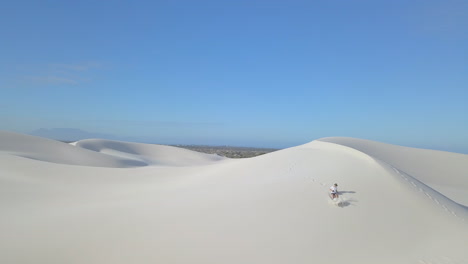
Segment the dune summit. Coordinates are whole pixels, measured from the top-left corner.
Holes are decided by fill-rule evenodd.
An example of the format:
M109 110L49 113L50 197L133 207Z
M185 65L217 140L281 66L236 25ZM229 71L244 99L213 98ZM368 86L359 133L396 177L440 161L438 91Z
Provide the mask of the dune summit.
M0 208L1 212L0 263L72 263L76 264L175 263L369 263L468 263L468 155L403 147L354 138L325 138L302 145L247 159L230 159L174 147L94 139L68 144L42 138L0 131ZM336 181L342 200L338 207L328 196L328 188Z

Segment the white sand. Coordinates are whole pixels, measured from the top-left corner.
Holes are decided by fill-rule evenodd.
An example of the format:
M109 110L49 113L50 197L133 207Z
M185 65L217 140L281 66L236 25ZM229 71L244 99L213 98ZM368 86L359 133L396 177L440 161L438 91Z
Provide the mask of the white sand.
M0 131L0 263L96 264L145 263L331 263L468 263L468 155L409 148L350 138L328 138L250 159L234 160L173 147L100 140L88 140L67 144L41 138ZM331 203L326 191L334 182L338 182L342 200L341 207Z

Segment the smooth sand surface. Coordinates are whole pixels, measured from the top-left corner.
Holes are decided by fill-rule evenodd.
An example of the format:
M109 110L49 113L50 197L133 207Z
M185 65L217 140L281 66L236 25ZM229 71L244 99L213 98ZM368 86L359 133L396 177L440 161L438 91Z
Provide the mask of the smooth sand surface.
M299 146L248 159L229 159L173 147L94 139L68 144L42 138L0 131L0 263L96 264L145 263L263 263L267 264L282 263L393 263L468 263L468 155L404 147L351 138L324 138ZM340 200L338 204L330 200L327 189L335 182L339 184Z

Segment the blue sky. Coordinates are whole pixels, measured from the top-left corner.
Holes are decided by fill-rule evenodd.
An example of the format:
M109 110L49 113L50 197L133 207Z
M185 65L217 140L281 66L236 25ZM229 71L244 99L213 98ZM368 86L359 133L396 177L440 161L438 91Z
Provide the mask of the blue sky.
M468 153L468 1L407 1L274 1L19 1L4 2L0 11L0 108L0 128L25 133L41 128L77 128L89 132L111 134L123 139L166 144L195 144L287 147L305 143L322 137L345 136L369 139L395 144Z

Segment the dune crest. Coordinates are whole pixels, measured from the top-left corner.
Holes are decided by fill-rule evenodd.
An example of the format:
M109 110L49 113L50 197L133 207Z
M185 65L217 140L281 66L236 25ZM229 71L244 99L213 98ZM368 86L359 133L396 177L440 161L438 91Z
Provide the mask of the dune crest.
M384 162L404 173L440 192L461 205L468 206L468 197L465 192L468 188L468 155L448 152L398 146L389 144L360 139L338 137L319 139L319 141L334 143L355 149Z
M119 141L96 139L88 139L75 142L75 146L100 153L119 158L124 158L132 160L136 160L149 165L180 166L194 166L211 164L218 161L224 160L226 158L213 154L209 154L201 153L181 148L169 146L152 144L132 143Z

